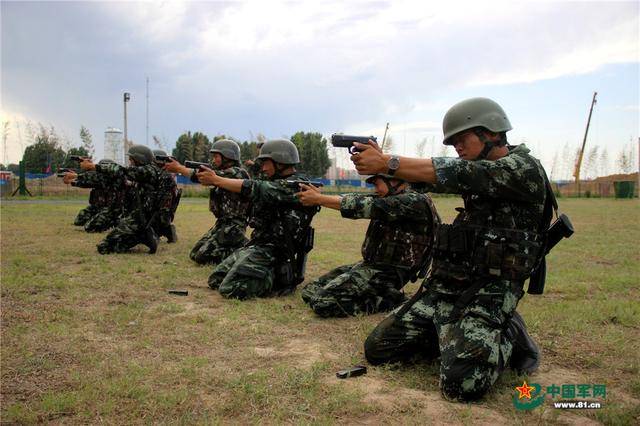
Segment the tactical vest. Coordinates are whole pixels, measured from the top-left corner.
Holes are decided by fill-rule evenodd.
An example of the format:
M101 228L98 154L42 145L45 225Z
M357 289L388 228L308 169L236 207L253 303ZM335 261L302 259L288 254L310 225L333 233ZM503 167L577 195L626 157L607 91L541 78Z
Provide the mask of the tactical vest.
M250 202L239 194L235 193L216 187L211 187L209 197L209 209L217 219L228 218L240 219L245 222L248 220L248 213ZM243 179L249 179L248 173L243 169L239 167L233 167L226 170L232 170L234 178Z
M282 246L290 239L294 241L301 241L307 238L308 229L312 219L319 209L316 207L306 207L300 206L296 208L278 207L271 205L266 205L259 200L253 200L251 206L249 224L254 230L251 235L250 243L265 244L273 244L277 246ZM297 175L293 175L286 178L290 180L296 180L301 178Z
M143 166L139 166L148 168L153 171L149 175L150 179L143 182L132 182L132 190L135 209L141 209L145 220L147 220L163 207L164 201L166 196L166 192L163 188L162 179L163 170L152 164Z
M474 278L492 278L521 281L528 278L540 261L544 244L544 235L539 232L540 220L532 214L521 223L516 223L509 205L517 202L513 201L492 199L475 195L464 195L463 199L465 203L465 209L458 208L459 214L452 225L440 225L436 237L434 249L433 276L464 281ZM525 226L530 229L518 229L518 226Z
M430 253L434 234L423 226L416 227L416 223L406 223L388 222L380 220L372 219L367 230L361 251L365 262L371 264L392 266L410 270L416 268L421 262L425 253Z

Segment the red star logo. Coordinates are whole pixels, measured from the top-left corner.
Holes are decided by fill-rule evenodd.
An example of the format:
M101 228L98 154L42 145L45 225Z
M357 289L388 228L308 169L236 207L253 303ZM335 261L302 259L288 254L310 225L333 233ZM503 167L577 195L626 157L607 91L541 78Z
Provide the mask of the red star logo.
M519 399L521 399L525 397L529 399L533 398L532 397L530 392L536 388L533 387L528 385L526 381L524 381L522 386L520 387L515 387L515 388L519 393Z

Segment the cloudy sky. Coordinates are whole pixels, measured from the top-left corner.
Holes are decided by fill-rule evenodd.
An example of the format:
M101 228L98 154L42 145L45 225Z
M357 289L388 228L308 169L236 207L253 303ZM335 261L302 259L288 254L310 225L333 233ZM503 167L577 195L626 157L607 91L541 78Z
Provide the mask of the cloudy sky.
M230 135L243 141L260 132L269 137L288 136L299 130L321 132L327 135L338 131L381 136L388 121L396 153L415 156L417 142L428 137L427 153L441 154L441 118L452 103L473 96L491 97L503 105L515 129L509 135L512 142L525 141L550 169L554 157L562 157L581 144L593 91L599 91L587 146L607 147L612 165L619 150L636 145L639 131L639 2L618 2L390 2L17 2L1 1L1 71L2 119L10 122L5 161L17 161L25 144L25 121L52 125L74 144L79 144L78 130L82 124L91 130L100 157L105 128L123 126L122 92L129 91L129 139L146 144L145 79L149 77L149 139L155 134L173 148L178 135L187 130Z

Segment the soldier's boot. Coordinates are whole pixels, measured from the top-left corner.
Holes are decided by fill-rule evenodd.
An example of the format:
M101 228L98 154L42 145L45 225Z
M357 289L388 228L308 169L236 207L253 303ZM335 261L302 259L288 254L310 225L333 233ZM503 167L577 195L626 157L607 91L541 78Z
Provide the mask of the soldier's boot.
M143 244L149 248L149 254L153 254L157 251L158 243L158 237L157 237L155 232L152 227L149 227L145 234L144 240L142 241L142 245Z
M167 242L170 243L176 243L178 240L177 234L176 230L175 225L171 224L168 228L166 238L167 236Z
M510 361L510 368L520 374L530 374L534 372L538 369L540 362L540 352L538 346L528 333L523 319L518 312L515 312L509 321L506 333L507 338L513 343L513 349Z

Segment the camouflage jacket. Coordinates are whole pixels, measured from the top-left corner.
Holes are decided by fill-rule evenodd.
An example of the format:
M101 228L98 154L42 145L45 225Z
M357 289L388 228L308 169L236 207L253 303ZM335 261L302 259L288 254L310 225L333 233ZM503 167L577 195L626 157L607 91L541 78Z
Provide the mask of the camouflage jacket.
M544 228L543 213L546 195L546 174L540 162L529 154L530 150L523 145L509 146L509 154L495 161L486 160L470 161L457 158L432 158L438 183L424 186L426 190L433 192L462 194L465 207L457 209L459 213L451 226L443 226L439 232L433 270L434 275L465 281L482 269L495 271L496 275L506 279L524 279L539 255L540 233ZM458 239L465 239L464 244L473 247L463 256L461 245L452 241Z
M235 193L216 187L211 187L209 197L209 209L219 221L234 221L246 227L248 222L250 202L239 194ZM237 166L224 169L213 169L220 176L233 179L249 179L247 171L242 168ZM198 182L196 171L191 175L192 182Z
M162 169L159 181L158 193L160 208L170 211L173 207L174 201L178 194L178 188L175 177L170 173Z
M249 245L268 244L286 248L290 241L297 242L302 241L307 232L314 215L319 211L319 207L304 207L295 195L299 188L292 188L287 185L286 180L308 180L294 173L284 179L268 180L244 180L241 195L251 200L251 205L249 225L254 228Z
M89 203L101 208L108 207L114 209L121 209L123 204L124 196L124 190L122 180L114 179L110 179L104 175L93 171L85 171L78 174L74 186L85 188L92 188L89 198Z
M341 213L344 218L358 219L362 218L371 219L361 250L364 261L369 264L413 270L427 260L425 256L430 256L434 238L434 228L439 224L440 219L430 197L407 189L395 195L380 197L375 195L347 194L342 197L341 206Z
M124 167L117 164L106 164L104 165L96 165L96 171L112 179L119 179L125 182L128 193L125 203L125 211L128 213L136 213L140 209L144 220L149 220L162 206L166 197L166 190L163 183L167 183L166 176L163 176L164 171L154 164Z

